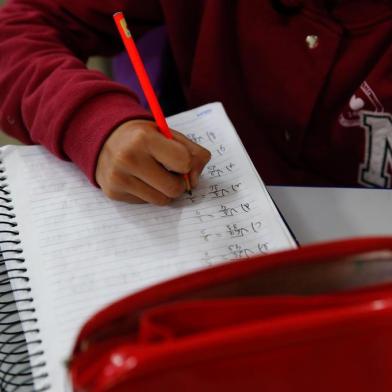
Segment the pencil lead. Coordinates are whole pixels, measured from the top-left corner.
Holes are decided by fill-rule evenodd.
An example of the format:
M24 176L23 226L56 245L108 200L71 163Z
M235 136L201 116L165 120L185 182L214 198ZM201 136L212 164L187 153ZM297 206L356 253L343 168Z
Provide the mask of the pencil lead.
M192 191L193 190L189 189L186 191L188 194L188 195L192 196Z

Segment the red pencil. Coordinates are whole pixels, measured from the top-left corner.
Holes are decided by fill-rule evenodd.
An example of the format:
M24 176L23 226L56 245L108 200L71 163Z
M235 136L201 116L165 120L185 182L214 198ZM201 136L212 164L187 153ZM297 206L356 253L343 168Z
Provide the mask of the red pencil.
M139 81L159 130L166 138L173 139L173 135L169 128L158 100L150 81L150 80L138 51L127 25L126 21L122 12L116 12L113 16L117 27L127 52ZM191 193L191 187L188 173L183 175L188 193Z

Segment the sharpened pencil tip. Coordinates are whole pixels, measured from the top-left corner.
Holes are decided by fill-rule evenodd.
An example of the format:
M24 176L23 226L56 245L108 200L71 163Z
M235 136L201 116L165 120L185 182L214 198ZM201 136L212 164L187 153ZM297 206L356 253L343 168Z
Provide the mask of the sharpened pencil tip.
M186 191L188 195L192 196L192 189L191 191L190 189Z

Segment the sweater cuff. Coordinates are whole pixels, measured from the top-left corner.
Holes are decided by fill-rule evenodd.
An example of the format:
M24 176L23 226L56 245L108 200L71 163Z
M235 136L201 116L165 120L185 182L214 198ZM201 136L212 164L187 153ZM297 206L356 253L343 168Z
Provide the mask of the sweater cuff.
M96 186L95 174L98 157L102 147L106 140L114 130L124 122L135 119L143 119L154 120L151 114L132 97L125 94L110 93L96 96L90 100L78 110L69 123L63 141L63 149L68 158L74 162L86 175L91 182Z

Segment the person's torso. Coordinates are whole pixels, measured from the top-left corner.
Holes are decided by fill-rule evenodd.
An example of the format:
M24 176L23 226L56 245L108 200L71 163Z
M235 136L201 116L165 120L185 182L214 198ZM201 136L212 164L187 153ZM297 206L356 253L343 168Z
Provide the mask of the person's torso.
M269 0L221 0L188 2L186 7L174 7L175 2L162 0L171 46L189 105L194 106L217 100L222 101L258 169L267 183L364 185L369 186L391 187L392 145L392 1L344 0L329 12L322 4L323 0L303 1L304 7L292 15L277 11Z

